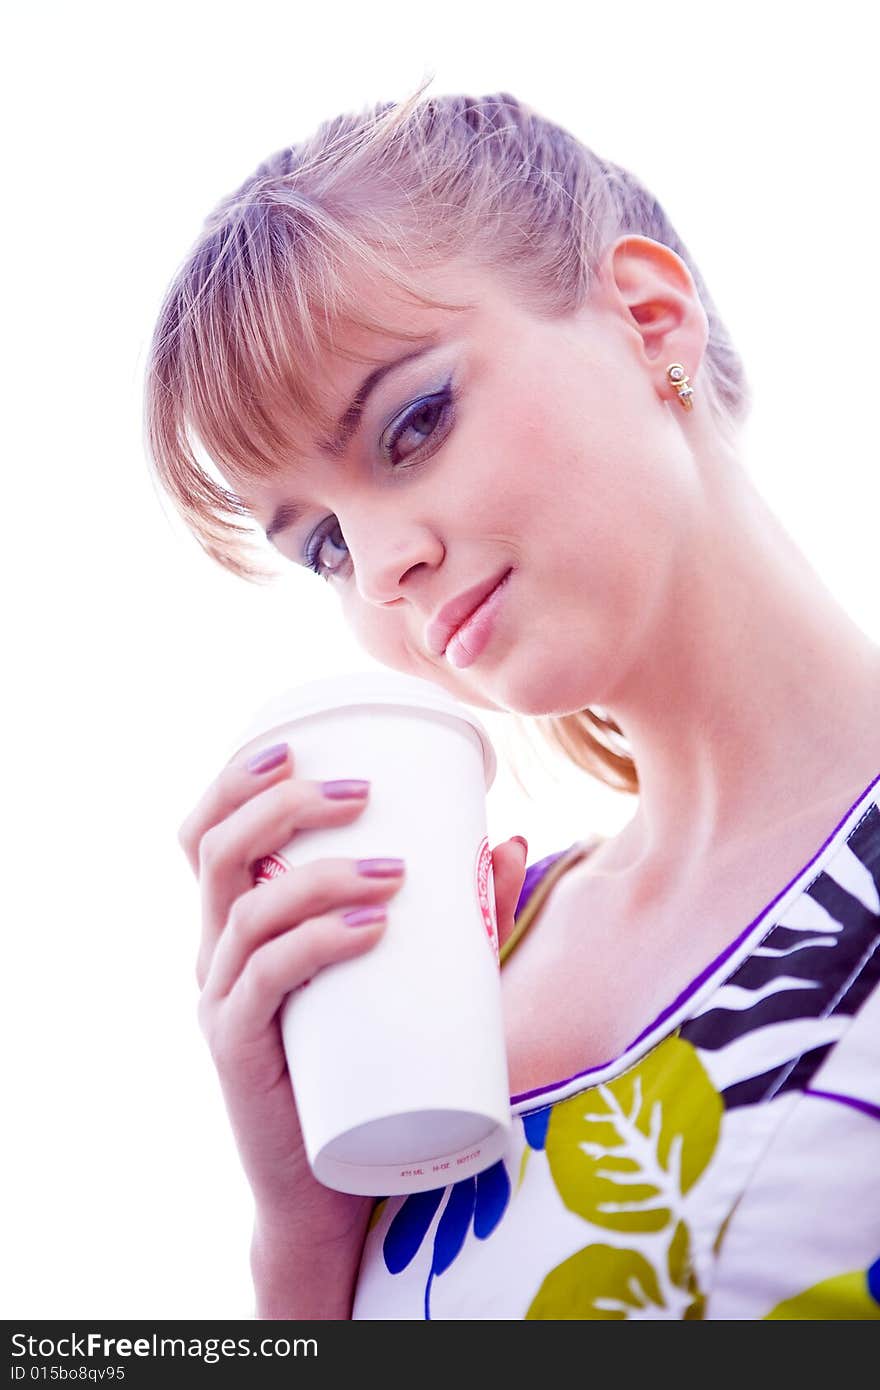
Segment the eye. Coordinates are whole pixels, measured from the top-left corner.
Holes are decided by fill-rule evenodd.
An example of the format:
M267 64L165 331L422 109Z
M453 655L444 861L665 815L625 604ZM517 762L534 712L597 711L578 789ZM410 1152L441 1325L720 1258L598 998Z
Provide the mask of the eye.
M396 420L386 430L380 440L380 447L394 466L399 466L401 461L397 453L397 444L411 442L415 445L410 449L404 448L403 459L419 452L426 442L436 434L441 423L444 427L448 424L455 398L450 381L441 391L422 398L414 403Z
M440 391L419 399L407 408L384 432L379 441L381 449L394 468L415 466L401 460L398 454L398 443L413 441L415 446L404 453L403 459L415 458L425 452L432 453L448 432L456 396L450 380ZM350 564L350 558L338 521L332 516L314 535L308 544L304 558L309 568L326 580L341 575ZM424 448L430 440L430 448Z
M325 579L330 578L343 568L349 557L338 521L333 518L330 523L317 532L304 555L309 568ZM343 552L337 565L327 565L324 559L325 549L327 545Z

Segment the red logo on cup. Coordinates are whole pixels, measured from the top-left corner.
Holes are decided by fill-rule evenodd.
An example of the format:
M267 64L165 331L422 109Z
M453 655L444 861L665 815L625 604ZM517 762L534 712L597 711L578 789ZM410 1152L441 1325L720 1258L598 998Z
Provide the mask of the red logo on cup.
M288 872L290 866L279 854L274 853L263 857L252 866L252 872L255 886L266 883L279 876ZM303 981L299 988L304 988L312 982L308 979Z
M277 877L287 872L290 866L280 855L274 853L263 857L253 865L252 871L255 885L268 882Z
M487 934L496 959L499 953L497 927L494 896L494 885L491 853L489 847L488 839L484 837L478 849L476 872L477 895Z

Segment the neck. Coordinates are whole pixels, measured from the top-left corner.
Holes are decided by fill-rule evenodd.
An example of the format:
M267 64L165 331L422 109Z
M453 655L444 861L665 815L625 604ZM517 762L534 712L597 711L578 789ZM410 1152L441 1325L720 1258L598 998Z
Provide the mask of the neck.
M652 647L640 650L616 688L600 703L620 724L636 763L641 788L637 813L608 848L607 869L635 876L642 868L667 884L684 884L690 866L727 856L793 816L865 788L880 769L880 651L840 606L757 492L735 456L719 453L700 471L704 484L652 627Z

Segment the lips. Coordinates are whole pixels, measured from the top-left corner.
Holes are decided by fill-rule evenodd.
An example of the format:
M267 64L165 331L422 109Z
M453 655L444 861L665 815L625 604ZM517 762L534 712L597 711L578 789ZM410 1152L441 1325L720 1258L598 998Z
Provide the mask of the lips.
M425 628L424 641L426 648L435 656L442 656L455 631L459 628L511 572L512 567L508 566L490 578L470 588L443 606Z

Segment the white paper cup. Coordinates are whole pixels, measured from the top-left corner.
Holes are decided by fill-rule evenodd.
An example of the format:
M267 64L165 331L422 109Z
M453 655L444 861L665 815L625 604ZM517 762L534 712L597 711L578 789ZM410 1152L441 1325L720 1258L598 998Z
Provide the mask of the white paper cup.
M372 784L366 809L350 826L303 830L258 867L263 880L322 857L402 857L406 864L404 884L389 902L387 927L378 943L362 956L321 969L309 983L287 996L281 1011L282 1034L307 1156L317 1180L339 1191L377 1196L426 1191L480 1172L496 1162L507 1144L511 1123L491 857L487 834L486 795L496 772L496 757L486 731L470 710L434 683L392 672L364 671L312 682L280 695L257 714L239 744L251 754L283 739L292 745L295 777L320 780L367 779Z

